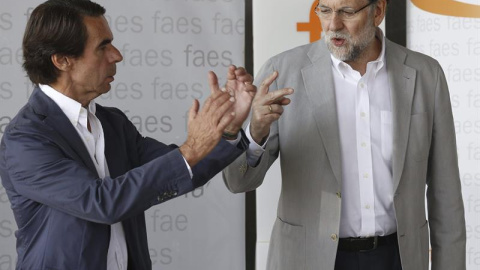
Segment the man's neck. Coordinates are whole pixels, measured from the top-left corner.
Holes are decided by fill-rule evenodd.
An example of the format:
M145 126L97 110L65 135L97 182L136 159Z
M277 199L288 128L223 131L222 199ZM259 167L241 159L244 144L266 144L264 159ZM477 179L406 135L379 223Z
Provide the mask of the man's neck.
M72 84L66 83L61 80L57 80L57 82L50 84L50 87L64 95L82 104L82 107L87 108L89 104L92 99L88 99L87 97L82 97L78 96L75 91L71 90L73 89Z

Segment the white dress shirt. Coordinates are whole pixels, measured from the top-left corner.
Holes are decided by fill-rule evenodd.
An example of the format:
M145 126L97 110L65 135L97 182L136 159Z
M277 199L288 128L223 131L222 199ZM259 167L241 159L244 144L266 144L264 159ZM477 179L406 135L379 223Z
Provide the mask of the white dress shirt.
M392 154L393 142L390 91L385 60L385 42L383 32L378 28L376 36L382 43L382 50L377 60L368 63L366 73L362 76L348 65L331 55L335 90L341 149L342 175L342 206L339 237L363 237L387 235L396 232L396 223L393 200ZM246 132L245 132L251 143L247 152L247 160L250 166L255 166L263 153L266 143L261 147L252 140L248 125Z
M82 139L96 168L98 175L102 179L109 175L109 172L104 152L105 144L103 129L101 123L95 115L96 109L95 103L92 99L87 109L82 107L80 103L64 95L47 85L39 85L42 91L58 105L65 114L75 128ZM128 257L127 248L124 231L121 222L111 225L111 234L107 258L107 270L126 270L128 265ZM88 123L90 124L91 132L88 129Z

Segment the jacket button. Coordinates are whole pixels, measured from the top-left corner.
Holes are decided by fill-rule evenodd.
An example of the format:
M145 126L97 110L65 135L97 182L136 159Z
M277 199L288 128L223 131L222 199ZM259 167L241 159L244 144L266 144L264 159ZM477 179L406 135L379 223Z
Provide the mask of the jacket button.
M341 198L341 192L337 192L336 194L339 199Z
M246 164L242 164L239 168L239 170L241 173L245 173L247 170L247 165Z
M331 237L332 240L335 241L338 239L337 234L332 234Z

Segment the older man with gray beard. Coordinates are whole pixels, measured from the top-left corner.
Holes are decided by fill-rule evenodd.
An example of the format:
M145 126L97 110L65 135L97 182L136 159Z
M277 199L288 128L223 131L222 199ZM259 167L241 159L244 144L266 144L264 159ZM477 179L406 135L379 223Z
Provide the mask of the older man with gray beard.
M432 270L465 270L466 230L457 159L453 119L448 88L443 71L436 60L393 43L387 39L378 27L384 18L388 0L320 0L316 9L324 30L322 40L286 51L268 60L255 79L254 85L263 82L253 101L251 119L245 130L250 140L249 150L223 171L225 183L232 192L244 192L253 190L260 186L270 165L280 156L282 189L271 239L267 269L362 270L428 270L430 261ZM276 92L292 92L296 92L288 99L278 99ZM428 254L431 246L431 262Z

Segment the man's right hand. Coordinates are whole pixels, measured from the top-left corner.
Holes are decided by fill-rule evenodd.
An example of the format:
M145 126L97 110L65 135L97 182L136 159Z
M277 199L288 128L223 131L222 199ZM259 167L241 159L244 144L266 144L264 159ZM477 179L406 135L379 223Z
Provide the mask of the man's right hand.
M195 165L212 151L219 142L222 136L224 129L231 123L235 116L232 107L235 101L234 97L232 97L226 92L222 92L218 86L217 78L214 72L209 71L209 82L211 94L206 100L201 110L198 110L200 106L198 100L195 100L189 112L188 127L188 133L186 141L179 149L185 159L192 168Z
M290 88L285 88L269 92L269 88L272 83L278 76L278 72L276 71L263 81L254 98L252 104L252 115L250 125L250 133L253 139L257 144L262 145L269 134L271 124L275 121L278 120L284 111L283 106L290 104L290 99L284 96L292 94L294 90Z

